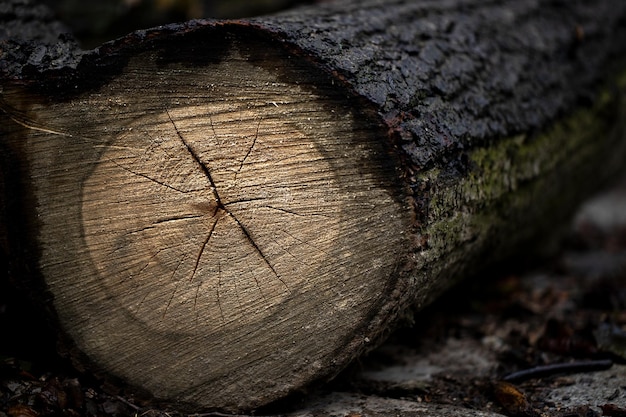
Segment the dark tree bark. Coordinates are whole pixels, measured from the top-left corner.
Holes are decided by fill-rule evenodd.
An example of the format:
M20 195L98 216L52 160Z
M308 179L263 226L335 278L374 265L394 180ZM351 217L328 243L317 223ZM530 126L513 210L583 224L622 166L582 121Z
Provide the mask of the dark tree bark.
M591 192L621 168L626 151L624 120L626 5L618 1L583 2L455 1L425 2L347 2L323 4L278 15L243 21L196 21L136 32L91 51L80 51L68 35L55 39L56 23L37 25L42 34L35 38L6 29L0 59L2 98L1 131L3 246L15 275L29 275L54 297L49 304L66 339L92 368L102 370L167 401L226 410L252 409L318 380L329 378L376 343L410 308L423 306L450 285L485 265L546 240L586 193ZM18 2L8 4L2 21L20 19L27 7Z

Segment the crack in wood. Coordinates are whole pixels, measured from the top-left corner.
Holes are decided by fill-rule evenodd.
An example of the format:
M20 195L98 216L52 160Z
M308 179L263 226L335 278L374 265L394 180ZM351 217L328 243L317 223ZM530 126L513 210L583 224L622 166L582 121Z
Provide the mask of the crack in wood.
M112 159L108 160L120 168L132 174L146 179L155 183L159 185L173 190L184 194L188 193L192 191L199 191L197 190L193 190L187 191L179 189L164 182L155 179L145 174L140 173L132 170L126 167Z
M273 242L278 246L280 247L282 251L294 258L297 262L302 263L308 266L311 266L311 264L307 262L303 259L298 257L291 253L292 252L285 247L280 244L276 239L272 238L270 238L272 242Z
M215 220L215 221L212 225L207 236L202 245L199 252L195 262L194 268L193 270L189 281L192 282L195 275L197 271L200 261L205 249L209 242L212 236L216 226L220 218L219 218Z
M29 129L59 136L78 139L86 143L93 144L97 140L83 136L76 136L66 132L50 129L38 123L22 113L6 104L1 98L0 101L0 110L7 114L9 118L19 125ZM122 169L134 175L142 177L159 185L181 193L186 193L196 191L200 189L187 190L189 191L182 190L164 182L151 177L145 174L137 172L119 163L112 158L105 159ZM96 148L110 148L128 150L139 150L143 148L110 145L106 145L92 145Z
M253 247L262 260L266 265L273 273L276 278L281 282L288 292L292 292L285 282L279 275L272 264L269 261L266 256L254 240L245 226L231 212L226 212L238 225L243 234L249 242ZM258 288L263 296L265 297L258 281L257 277L253 275Z
M220 293L220 289L222 284L221 265L221 263L218 259L218 283L216 293L217 291L218 308L219 306L220 313L222 320L223 324L225 321L225 319L222 305Z
M226 207L237 204L246 203L256 201L261 201L266 199L262 197L258 197L256 198L249 198L231 201L224 204L225 208Z
M153 225L149 225L151 226L145 226L138 229L127 231L124 234L124 236L127 236L142 232L153 229L155 229L155 226ZM122 248L116 248L114 251L120 250Z
M331 217L321 213L309 213L305 214L299 213L295 211L281 208L273 206L268 205L264 205L260 207L262 208L266 208L275 210L280 211L285 213L303 217L314 216L319 216L328 218Z
M177 282L173 291L163 312L162 319L164 319L167 312L172 302L179 285L179 282ZM180 267L181 265L187 257L187 254L184 254L182 258L179 261L170 278L170 280L173 280L176 273Z
M296 241L300 243L308 246L328 256L330 254L324 250L316 246L293 235L285 230L280 230L284 233Z
M241 171L245 163L245 162L251 153L256 143L258 138L261 119L259 118L256 129L256 132L251 145L250 146L246 154L242 160L238 169L235 173L234 179L235 181L237 180L237 176ZM211 121L211 126L213 126L212 122Z
M211 188L218 206L219 208L224 208L222 201L217 190L216 184L212 177L210 171L206 165L201 162L198 156L184 138L174 121L168 109L164 109L171 123L174 128L177 135L185 147L188 152L204 174L209 181Z
M282 208L270 205L263 205L258 208L264 208L278 211L302 217L315 216L319 216L328 218L332 217L322 213L309 213L303 214L296 211ZM251 198L245 199L237 200L225 203L224 206L227 207L232 205L251 202L256 201L261 201L266 199L264 198Z
M196 312L196 318L195 316L196 326L197 324L199 315L197 309L197 303L199 295L200 288L202 284L200 281L197 285L194 300L193 311Z
M159 224L173 222L181 221L199 218L203 217L203 215L188 215L184 216L174 216L167 218L157 220L153 223L154 225ZM215 214L214 212L213 217Z
M165 113L174 129L179 140L207 179L216 204L212 213L212 218L222 211L232 219L261 261L290 294L291 290L259 245L257 244L248 228L228 207L261 200L264 198L248 198L227 202L222 200L216 183L209 168L202 162L190 143L188 143L176 124L169 109L165 109ZM136 151L146 149L129 146L107 145L97 145L96 139L75 135L45 127L30 119L25 115L0 103L0 109L7 114L12 121L26 128L44 133L76 139L92 144L97 147ZM121 169L135 176L143 178L160 186L182 194L188 194L202 189L185 190L129 167L113 158L106 158L106 160ZM199 248L190 277L188 282L193 282L200 268L200 262L209 245L218 223L224 216L219 216L211 225L209 232ZM259 141L260 127L262 121L259 117L256 124L256 128L251 142L234 175L235 182L238 178ZM156 220L151 225L135 230L126 232L125 235L144 232L165 223L190 220L202 217L202 215L179 215ZM221 286L224 285L222 266L218 260L218 281L217 294L218 304L222 321L226 322L221 291ZM264 208L302 217L311 216L329 217L321 213L313 213L303 214L292 210L264 204ZM144 272L152 262L165 248L161 248L148 259L138 272L129 274L131 278ZM166 317L180 285L176 283L175 287L168 299L162 314L162 319ZM258 277L253 273L254 283L262 298L267 304L268 300ZM185 254L176 265L171 275L172 280L189 257ZM238 280L232 280L238 305L242 308ZM296 260L301 260L276 240L272 239L283 251ZM194 311L197 306L200 287L203 283L199 282L195 292L194 301ZM305 244L319 250L309 243L295 237L286 231L283 232L301 244ZM213 135L217 139L217 134L213 120L209 114L209 123ZM142 306L150 294L145 294L136 307ZM123 248L116 248L111 253L112 255Z
M275 278L281 283L290 294L291 290L284 280L278 273L273 265L269 261L267 257L252 237L247 228L227 207L228 203L224 204L221 199L215 182L208 167L201 161L191 145L187 142L178 128L168 109L164 109L178 137L194 160L204 173L210 184L218 209L222 210L230 217L231 217L238 226L246 240L248 241L262 261L269 269ZM190 281L192 281L197 271L201 257L212 235L217 223L223 217L219 217L212 226L210 231L199 252ZM267 302L265 294L257 276L253 273L253 278L257 287L263 299ZM244 160L251 151L257 139L260 123L259 119L255 138ZM213 134L217 134L216 133L212 119L209 115L209 121ZM244 165L242 161L240 168Z
M149 266L151 261L161 252L165 249L163 248L159 249L158 249L156 253L151 256L146 263L138 272L138 274L140 274Z

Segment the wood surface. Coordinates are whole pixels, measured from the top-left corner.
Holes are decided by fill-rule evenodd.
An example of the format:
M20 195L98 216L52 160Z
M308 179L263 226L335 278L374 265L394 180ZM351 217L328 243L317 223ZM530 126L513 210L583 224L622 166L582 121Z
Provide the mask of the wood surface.
M74 359L92 371L111 375L158 398L195 409L248 410L275 400L318 380L328 379L379 341L410 308L420 308L458 280L532 242L544 241L582 198L621 168L626 151L624 128L626 74L621 57L626 47L626 4L617 1L560 3L455 0L432 2L347 2L324 4L248 21L196 21L136 32L91 51L80 51L70 36L54 37L58 24L43 19L38 38L9 31L1 50L0 147L3 233L2 244L11 280L29 280L51 312ZM31 11L20 2L10 2L16 11L0 16L0 21L11 21Z

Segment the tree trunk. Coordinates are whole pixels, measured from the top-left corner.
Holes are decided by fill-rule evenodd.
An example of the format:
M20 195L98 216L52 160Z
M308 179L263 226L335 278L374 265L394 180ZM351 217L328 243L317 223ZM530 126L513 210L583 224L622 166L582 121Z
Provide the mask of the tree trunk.
M0 144L3 246L13 278L41 284L64 337L85 364L168 401L192 406L233 411L258 407L317 380L329 378L377 342L410 307L421 307L443 290L486 263L502 259L525 243L544 239L572 211L574 204L617 171L626 155L624 120L626 3L608 0L595 2L474 1L454 0L429 2L379 1L326 3L278 15L245 21L196 21L136 32L91 51L80 51L69 37L50 36L59 26L44 19L37 40L10 30L0 53L1 87ZM19 19L29 8L15 1L1 20Z

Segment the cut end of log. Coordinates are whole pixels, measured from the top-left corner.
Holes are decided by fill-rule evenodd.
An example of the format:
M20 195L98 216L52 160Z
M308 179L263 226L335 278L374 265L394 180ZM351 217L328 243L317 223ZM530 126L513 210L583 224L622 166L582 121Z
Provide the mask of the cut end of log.
M394 287L394 272L405 261L408 217L381 127L350 105L350 96L323 74L312 74L310 65L264 41L222 32L207 35L204 42L153 43L152 49L137 51L101 88L66 100L19 102L6 93L5 99L23 118L11 117L25 129L24 137L30 153L29 174L38 203L40 266L65 331L97 366L163 399L233 410L258 406L280 397L313 379L334 374L377 335L368 333L368 326Z

